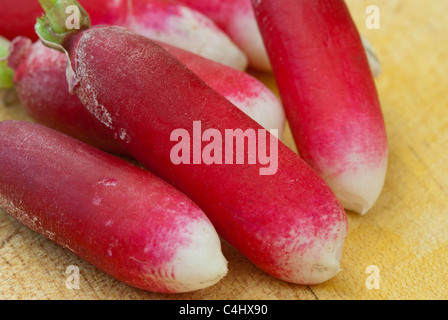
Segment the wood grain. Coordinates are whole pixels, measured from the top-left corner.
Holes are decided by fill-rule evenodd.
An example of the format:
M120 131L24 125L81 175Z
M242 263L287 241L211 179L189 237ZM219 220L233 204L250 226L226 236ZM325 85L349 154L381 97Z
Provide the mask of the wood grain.
M384 191L373 210L362 217L348 211L349 229L342 260L342 271L334 278L323 284L310 287L290 284L274 279L257 268L223 240L223 251L229 262L229 274L218 284L210 288L192 293L172 295L152 293L133 288L117 281L84 261L23 226L0 210L0 299L211 299L274 299L290 300L327 299L448 299L448 62L448 48L446 40L448 1L442 0L348 0L347 2L360 31L374 46L382 63L383 73L376 81L382 104L389 138L390 154L388 173ZM7 106L0 103L0 120L21 119L31 121L17 102ZM377 5L381 13L380 30L369 30L365 27L366 7L371 4ZM65 270L70 264L80 267L81 278L79 290L68 290L65 285L66 277ZM380 272L380 289L366 288L366 267L376 265ZM273 75L250 71L255 75L277 93ZM296 151L288 128L284 142Z

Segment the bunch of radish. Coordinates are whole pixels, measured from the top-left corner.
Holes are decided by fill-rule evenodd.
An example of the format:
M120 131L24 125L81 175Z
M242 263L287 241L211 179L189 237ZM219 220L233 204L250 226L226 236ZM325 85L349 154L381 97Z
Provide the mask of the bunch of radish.
M100 125L94 120L81 102L78 97L69 93L66 73L67 57L62 53L44 46L39 40L33 43L28 38L18 37L12 41L9 51L8 64L15 73L12 80L14 84L22 105L30 116L40 123L64 133L109 152L124 154L128 154L113 138L104 133ZM281 140L285 125L285 115L281 102L270 90L259 81L248 74L176 47L163 43L159 43L195 73L210 86L225 97L240 109L268 130L276 129ZM213 112L213 106L210 106L210 112Z
M176 46L218 62L243 70L249 65L253 68L264 71L273 71L254 13L250 0L113 0L80 0L79 2L89 14L93 25L104 24L122 26L152 39ZM34 30L35 19L42 15L43 11L38 1L22 0L16 0L13 5L7 0L0 0L0 21L9 21L0 25L0 35L12 40L17 36L23 36L37 41L37 36ZM381 67L373 48L366 38L362 38L372 71L376 77L381 73Z
M79 2L88 13L93 25L105 24L122 26L156 40L166 42L218 62L243 70L247 67L247 57L233 42L226 33L216 26L210 18L174 0L80 0ZM34 30L35 20L44 13L38 1L18 0L12 4L7 0L0 0L0 20L9 22L0 24L0 35L11 40L18 36L24 36L37 41L37 36Z
M13 74L12 82L25 109L40 124L12 121L0 123L0 207L29 227L78 255L119 280L139 288L159 292L184 292L206 288L218 282L227 273L227 263L221 251L220 236L267 274L292 283L312 285L329 280L338 273L347 227L346 208L363 214L373 206L383 187L387 157L387 140L372 71L363 43L342 0L310 1L306 0L220 1L169 0L85 1L63 0L39 0L42 7L19 0L17 6L28 10L20 11L8 5L1 15L27 18L14 26L0 27L0 33L12 40L6 62ZM249 146L258 137L247 134L253 131L266 140L263 148L242 148L244 159L263 154L275 164L272 172L261 162L223 164L215 159L227 159L229 153L218 145L218 137L227 137L229 130L246 134L241 141ZM258 80L243 71L249 62L252 67L274 71L282 102ZM287 116L300 156L281 142ZM77 8L79 27L69 30L66 23L68 6ZM193 138L191 154L172 134L179 131ZM142 165L143 170L109 153L131 156ZM173 162L173 145L180 144L183 161ZM34 24L39 41L29 29L42 10L46 13ZM215 160L204 164L198 156L208 155ZM231 143L230 159L241 149Z

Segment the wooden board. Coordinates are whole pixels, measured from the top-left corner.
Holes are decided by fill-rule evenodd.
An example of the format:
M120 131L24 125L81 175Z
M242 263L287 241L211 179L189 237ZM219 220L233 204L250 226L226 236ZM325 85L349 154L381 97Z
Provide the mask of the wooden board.
M221 282L210 288L192 293L172 295L152 293L133 288L119 282L15 221L0 210L0 299L284 299L448 299L448 45L446 12L448 12L448 0L377 0L373 1L349 0L348 4L361 33L373 44L381 60L384 73L376 79L389 136L390 156L387 178L383 193L372 211L363 217L347 211L349 227L342 260L342 271L334 278L323 284L309 287L285 283L262 272L223 241L223 252L229 262L229 273ZM371 4L377 5L381 12L380 30L368 30L365 25L366 7ZM13 119L29 119L18 104L8 106L0 105L0 120ZM80 290L66 289L66 268L70 265L77 265L80 271ZM379 289L369 289L366 285L368 266L374 265L379 272ZM253 73L276 92L275 81L270 74ZM295 150L289 131L284 141Z

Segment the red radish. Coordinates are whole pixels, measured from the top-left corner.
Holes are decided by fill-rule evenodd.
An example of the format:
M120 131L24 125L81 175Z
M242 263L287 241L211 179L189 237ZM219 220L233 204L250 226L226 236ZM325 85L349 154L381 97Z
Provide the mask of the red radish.
M240 70L246 70L248 63L247 57L213 21L204 15L176 1L170 0L132 0L132 12L130 12L126 25L122 25L135 32L151 39L170 44Z
M248 63L245 55L222 30L217 27L214 22L204 15L182 4L172 0L81 0L77 1L89 12L93 25L106 24L126 27L133 31L156 40L162 41L240 70L246 69ZM25 36L33 40L37 39L34 29L34 24L37 18L44 14L37 0L16 0L13 4L8 0L0 0L0 21L8 21L0 26L0 34L12 40L17 36Z
M147 168L182 191L201 207L210 219L220 235L255 264L268 273L283 280L303 284L314 284L328 280L337 274L347 227L345 212L328 186L302 159L214 90L165 50L154 42L120 27L89 27L85 23L81 31L56 36L48 30L49 20L39 20L36 28L42 39L55 41L54 46L63 43L70 58L70 67L67 72L70 88L110 134L122 137L120 143L130 154ZM194 137L197 133L191 129L198 122L206 132L213 132L215 137L224 136L226 132L239 129L243 132L257 130L271 141L263 146L271 160L278 164L274 174L261 174L266 168L262 161L254 164L174 164L171 158L173 146L172 134L179 129ZM220 156L224 152L214 147L215 155ZM199 153L207 149L199 141ZM258 142L259 149L263 141L261 137ZM250 156L245 149L245 159Z
M382 190L386 173L388 150L386 132L378 95L358 31L343 0L310 1L306 0L285 0L280 2L273 0L253 0L255 11L273 66L274 72L289 122L300 154L326 181L334 191L345 208L364 214L374 205Z
M18 37L12 41L8 63L15 72L13 80L20 101L29 116L41 124L72 136L84 142L109 152L126 154L125 150L104 132L77 97L69 93L65 72L67 65L66 55L46 47L39 41L32 44L28 38Z
M227 263L221 252L220 240L210 221L198 207L183 194L155 176L142 169L51 129L35 124L19 121L5 121L0 123L0 207L27 226L84 259L119 280L135 287L158 292L185 292L205 288L218 282L227 273Z
M179 1L211 18L218 26L228 34L235 44L239 46L248 57L250 65L257 69L265 71L271 71L271 67L268 55L265 48L254 14L250 0L181 0Z
M255 17L252 5L250 0L178 0L181 2L201 12L210 18L229 35L236 45L238 45L248 57L250 65L257 69L265 71L272 71L272 67ZM379 76L381 72L381 67L377 57L373 48L366 38L362 37L364 46L369 59L369 63L374 76Z
M201 57L184 50L159 42L157 43L165 49L184 64L200 78L212 88L226 98L241 110L265 128L269 130L274 129L278 131L278 139L282 139L285 126L286 118L282 104L272 91L257 79L244 72L235 69Z
M0 35L10 40L14 39L16 36L20 35L28 37L33 39L37 39L37 36L34 30L35 19L43 14L44 12L37 1L21 0L17 0L13 3L8 0L0 0L0 21L3 21L0 25Z
M23 36L34 40L38 39L34 29L36 19L43 15L44 11L37 0L0 0L0 21L3 21L0 25L0 35L12 40L18 36ZM113 25L118 24L120 25L124 23L127 17L128 4L128 0L79 0L78 2L82 4L84 9L88 10L91 19L93 24L108 24Z
M40 123L70 135L82 141L109 152L126 154L125 150L113 139L108 136L93 118L76 96L69 94L65 73L67 63L67 59L64 54L46 47L39 41L33 44L27 38L19 37L13 41L9 57L9 63L16 71L14 79L15 86L22 105L30 116ZM228 99L267 129L278 129L280 139L284 130L285 118L283 107L277 97L259 81L244 72L231 68L175 47L160 43L170 52L184 63L194 72L209 85Z

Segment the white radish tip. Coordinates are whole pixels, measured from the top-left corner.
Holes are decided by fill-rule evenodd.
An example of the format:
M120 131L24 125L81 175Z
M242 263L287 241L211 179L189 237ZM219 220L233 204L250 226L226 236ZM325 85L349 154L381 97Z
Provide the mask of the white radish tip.
M382 191L385 181L387 164L384 164L375 169L365 170L358 169L356 172L351 171L345 172L334 177L325 179L333 191L343 207L348 210L364 215L374 206Z
M347 221L341 217L341 220L328 229L326 235L317 236L310 242L308 238L303 238L299 235L296 241L291 242L289 238L288 244L293 246L289 248L293 251L287 255L289 257L284 261L280 261L281 265L285 267L286 272L280 278L289 282L304 285L313 285L323 283L336 276L341 270L340 265L343 249L343 247L347 232ZM294 248L297 248L297 243L307 243L307 248L305 252L302 251L294 253Z
M327 246L321 249L324 250L324 254L321 255L319 260L312 265L311 272L308 278L307 284L311 285L315 284L319 284L324 282L334 277L341 271L340 264L346 233L347 227L346 222L341 222L338 231L338 235L333 244L332 250L328 250Z
M174 267L174 278L180 287L176 289L180 292L188 292L203 289L211 286L217 283L226 275L228 270L227 265L227 261L222 253L220 240L215 230L211 225L201 222L189 227L191 234L191 243L185 248L180 249L173 261Z
M361 197L346 190L338 190L336 193L343 207L348 210L353 211L362 215L364 215L369 211L372 206L369 202L365 200Z
M333 255L326 257L318 263L314 264L312 268L311 276L309 280L309 285L318 284L322 283L332 278L338 274L341 270L339 262Z

